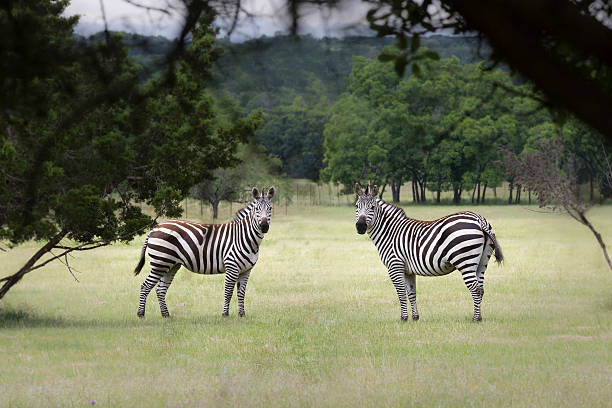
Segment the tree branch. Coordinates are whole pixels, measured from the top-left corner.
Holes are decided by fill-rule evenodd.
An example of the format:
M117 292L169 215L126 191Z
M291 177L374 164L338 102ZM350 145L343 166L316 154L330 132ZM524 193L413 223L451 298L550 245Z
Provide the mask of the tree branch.
M523 14L517 13L508 15L509 6L500 1L475 2L472 0L455 0L450 2L465 19L469 27L485 34L492 45L507 62L529 78L555 103L568 109L585 122L590 124L608 138L612 138L612 115L609 110L612 105L612 96L603 92L595 83L586 80L549 56L547 52L540 43L542 32L527 23ZM570 32L577 37L582 33L582 26L572 26ZM606 47L605 52L609 54L610 41L599 42L597 47Z
M23 276L35 270L43 267L49 263L57 259L65 258L66 263L62 262L66 265L72 275L72 270L68 263L67 256L70 252L89 250L108 245L115 241L127 238L133 236L146 229L151 227L157 223L157 216L152 222L134 231L117 236L112 239L102 240L96 240L84 243L73 247L60 245L59 242L68 234L68 230L62 230L34 254L18 272L12 275L0 279L0 282L6 282L0 289L0 300L10 289L10 288L20 281ZM47 253L51 253L54 248L59 249L63 249L64 251L36 265L35 264L39 259Z

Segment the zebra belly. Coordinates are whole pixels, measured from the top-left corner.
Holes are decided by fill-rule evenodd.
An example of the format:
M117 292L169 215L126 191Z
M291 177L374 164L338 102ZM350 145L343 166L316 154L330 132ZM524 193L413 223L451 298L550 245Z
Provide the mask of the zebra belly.
M192 270L187 267L190 271L199 274L221 274L225 273L225 266L222 264L215 268L214 269L211 267L195 271Z
M455 267L449 263L445 262L433 269L433 271L425 268L421 266L413 266L411 267L409 262L406 262L406 270L410 273L421 276L441 276L446 275L450 273L455 270Z

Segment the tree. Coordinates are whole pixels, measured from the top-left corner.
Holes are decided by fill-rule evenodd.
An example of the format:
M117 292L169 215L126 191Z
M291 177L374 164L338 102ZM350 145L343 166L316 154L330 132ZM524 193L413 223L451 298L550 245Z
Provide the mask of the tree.
M41 240L46 243L15 273L1 279L0 299L25 275L56 259L63 259L68 267L67 253L95 248L119 240L128 241L153 223L154 218L142 212L139 203L146 203L153 207L156 217L180 215L180 202L195 182L209 176L215 168L233 163L233 154L237 144L252 135L257 123L256 117L240 118L230 124L218 120L210 96L206 91L211 64L222 52L215 42L216 30L210 27L214 17L210 9L198 8L190 9L186 30L179 42L189 33L193 37L188 49L175 48L169 62L167 74L144 87L139 86L138 69L129 59L120 37L106 33L104 40L93 45L77 41L72 33L77 18L61 16L68 1L37 0L33 3L9 2L0 10L0 20L5 31L1 48L4 74L3 89L10 98L2 98L0 109L0 237L12 246L31 239ZM62 244L64 237L73 240L73 245ZM53 250L60 251L44 259ZM23 67L16 71L11 64Z
M484 70L481 64L461 65L457 58L444 59L424 65L418 74L399 81L390 65L378 61L355 57L355 64L347 82L347 88L350 92L337 103L335 114L326 126L326 160L329 166L325 171L330 178L342 176L346 185L349 174L354 180L377 179L390 184L394 201L399 201L399 190L403 181L412 179L413 202L426 202L425 189L427 185L438 191L437 202L442 189L451 189L454 194L453 201L459 204L463 190L471 189L473 201L482 202L488 183L500 184L500 173L493 162L499 158L498 139L511 139L516 132L516 119L513 115L513 101L506 101L495 84L502 84L509 89L515 88L508 75L500 70L492 71ZM397 50L386 48L386 55L392 55ZM359 132L364 136L349 138ZM361 156L361 161L353 159Z
M332 108L333 113L324 130L324 142L325 152L324 161L328 164L321 173L322 179L327 182L341 183L345 186L345 191L349 191L355 180L379 179L385 157L385 152L375 142L368 131L369 123L373 118L373 114L366 100L350 95L345 95Z
M518 183L536 193L540 207L547 207L553 210L562 209L574 219L588 228L593 234L602 250L608 266L612 271L612 263L601 235L586 216L586 212L590 208L590 204L582 201L577 191L578 185L575 173L572 168L572 153L564 149L563 141L558 137L541 139L536 144L537 149L524 153L519 156L507 150L503 150L505 158L501 165L516 176Z
M307 178L318 181L323 159L323 131L325 123L329 116L327 112L328 105L324 97L309 103L301 96L295 96L290 103L278 105L270 110L265 117L265 122L258 130L255 137L256 141L265 146L268 151L280 159L286 172L293 178Z
M213 209L213 219L218 219L218 205L222 201L242 202L242 193L257 185L261 187L275 185L279 191L284 191L285 199L288 189L288 184L280 174L281 163L279 159L270 158L262 148L252 144L244 144L239 147L236 156L241 163L233 167L216 169L213 174L213 178L199 183L192 188L192 197L210 203Z

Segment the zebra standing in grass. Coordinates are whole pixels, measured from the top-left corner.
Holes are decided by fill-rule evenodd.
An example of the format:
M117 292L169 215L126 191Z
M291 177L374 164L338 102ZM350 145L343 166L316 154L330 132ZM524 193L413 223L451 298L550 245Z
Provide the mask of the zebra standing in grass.
M210 225L180 220L169 220L157 225L149 234L142 249L140 261L135 269L135 275L139 274L144 264L145 253L148 249L151 270L141 287L139 305L137 315L144 318L147 295L155 285L162 316L167 318L169 314L165 301L165 294L181 264L194 273L211 274L225 273L225 283L223 316L229 316L229 305L236 285L237 289L239 316L244 316L244 299L247 282L251 271L258 259L259 246L268 230L271 217L272 206L271 201L275 193L275 188L271 187L266 193L262 188L261 194L255 187L252 191L254 200L246 207L238 211L234 220L230 223Z
M473 297L474 305L473 321L482 321L480 306L484 292L484 274L493 250L498 263L503 262L503 255L491 226L482 216L472 212L462 212L449 215L434 221L423 221L408 218L402 209L385 202L377 197L378 190L377 186L367 186L365 190L357 183L354 188L357 198L356 204L357 232L362 235L367 231L378 250L382 262L386 266L399 298L402 320L408 320L406 297L410 300L413 320L418 320L419 316L416 303L416 275L425 276L440 276L448 274L456 269L461 272L464 282Z

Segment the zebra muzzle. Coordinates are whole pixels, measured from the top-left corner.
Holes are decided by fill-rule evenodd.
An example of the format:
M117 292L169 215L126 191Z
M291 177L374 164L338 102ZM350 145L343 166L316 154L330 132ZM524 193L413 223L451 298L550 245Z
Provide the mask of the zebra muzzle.
M269 229L269 224L267 220L263 220L260 224L261 231L264 233L267 233Z
M365 233L367 229L367 225L365 217L359 217L358 221L356 223L356 227L358 234L363 234Z

